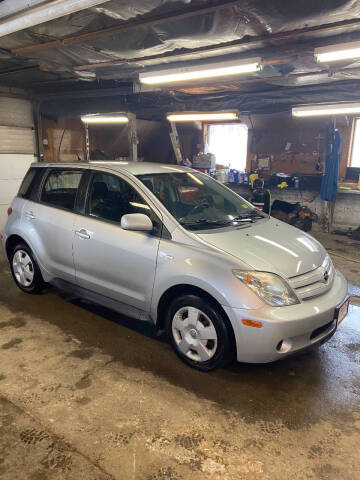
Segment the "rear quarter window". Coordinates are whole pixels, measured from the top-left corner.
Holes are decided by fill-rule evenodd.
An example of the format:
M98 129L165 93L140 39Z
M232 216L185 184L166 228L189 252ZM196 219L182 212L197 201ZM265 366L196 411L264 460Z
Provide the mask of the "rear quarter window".
M21 184L20 188L18 192L18 197L27 199L30 198L31 193L34 185L37 172L37 168L31 167L28 171L25 176Z

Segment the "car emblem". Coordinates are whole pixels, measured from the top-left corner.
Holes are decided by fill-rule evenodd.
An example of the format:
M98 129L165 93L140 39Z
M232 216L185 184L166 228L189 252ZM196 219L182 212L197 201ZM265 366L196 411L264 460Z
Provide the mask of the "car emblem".
M323 276L325 282L327 282L329 278L329 274L328 271L325 271L324 275Z

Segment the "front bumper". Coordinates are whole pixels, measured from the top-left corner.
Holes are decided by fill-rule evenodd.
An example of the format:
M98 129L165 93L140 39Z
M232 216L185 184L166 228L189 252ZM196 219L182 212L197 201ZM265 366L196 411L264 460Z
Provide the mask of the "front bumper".
M233 326L237 347L237 360L241 362L258 363L264 363L277 360L324 342L334 334L337 326L334 317L336 307L342 303L347 295L347 281L340 272L336 272L332 287L328 292L316 298L304 301L296 305L285 307L276 307L264 306L263 308L254 310L236 309L223 306ZM262 328L253 328L242 324L243 318L262 322Z

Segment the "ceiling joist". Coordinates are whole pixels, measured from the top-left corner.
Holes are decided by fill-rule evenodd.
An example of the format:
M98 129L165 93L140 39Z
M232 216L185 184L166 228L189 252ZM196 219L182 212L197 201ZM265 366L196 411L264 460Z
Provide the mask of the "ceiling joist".
M218 92L220 99L230 97L247 109L254 107L246 99L249 94L258 102L262 91L267 92L269 99L286 94L288 90L301 92L318 100L322 98L317 89L327 85L328 92L347 82L352 89L360 82L360 63L355 60L341 63L329 68L319 65L314 57L314 48L344 42L360 40L360 7L345 8L340 12L336 10L336 0L324 7L321 0L299 13L293 4L286 2L281 12L266 0L247 0L246 5L239 0L183 1L182 10L174 0L162 0L160 7L157 0L140 0L135 4L108 1L104 7L88 9L87 13L51 22L41 28L30 29L22 34L5 37L2 41L4 63L1 84L27 86L34 95L40 95L42 99L76 98L117 96L120 103L122 96L137 105L147 102L149 98L165 102L195 100L199 97L213 99ZM137 84L138 74L143 68L150 72L171 63L173 68L202 63L206 58L215 61L226 56L229 60L261 56L263 71L241 77L228 77L221 81L202 80L193 84L164 85L155 89ZM263 100L261 109L281 108ZM345 88L341 92L342 98L348 94ZM62 28L70 20L69 28Z
M152 26L166 21L181 20L198 15L202 15L216 11L220 8L232 6L239 4L239 0L220 0L210 6L197 7L189 8L169 14L163 14L153 15L147 18L142 18L136 19L126 22L122 22L115 26L91 32L71 36L47 42L24 46L11 49L12 54L20 55L47 49L61 46L65 46L90 41L111 35L121 33L144 26Z
M160 15L146 19L133 20L129 22L123 22L116 26L96 31L73 36L48 42L24 46L11 49L11 53L18 55L30 53L51 48L65 46L97 39L102 37L127 31L144 26L151 26L166 21L184 19L195 15L209 13L223 7L239 4L239 0L227 0L208 7L204 7L180 12L169 15ZM360 27L360 18L347 20L298 29L274 33L268 33L256 36L248 37L230 42L222 43L209 47L202 47L189 50L181 55L190 55L194 53L205 53L213 52L218 54L221 50L225 50L234 47L255 45L261 42L273 42L286 40L315 33L333 33L344 28L356 27ZM160 54L129 60L123 59L76 66L74 70L81 71L106 67L110 67L138 61L142 61L161 58ZM172 53L163 55L165 57L170 57Z

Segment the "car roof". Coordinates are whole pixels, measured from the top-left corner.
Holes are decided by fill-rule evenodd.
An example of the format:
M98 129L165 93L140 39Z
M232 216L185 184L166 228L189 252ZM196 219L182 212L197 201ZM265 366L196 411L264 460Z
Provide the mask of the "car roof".
M91 161L89 162L58 162L54 163L42 162L33 163L32 167L71 168L82 168L101 167L120 172L127 172L135 175L180 172L192 171L187 167L178 165L164 164L152 162L102 161Z

